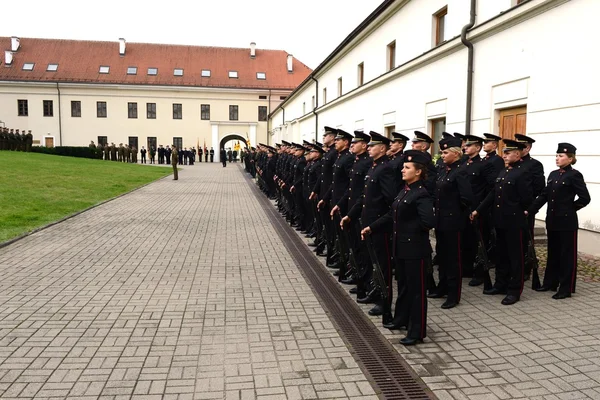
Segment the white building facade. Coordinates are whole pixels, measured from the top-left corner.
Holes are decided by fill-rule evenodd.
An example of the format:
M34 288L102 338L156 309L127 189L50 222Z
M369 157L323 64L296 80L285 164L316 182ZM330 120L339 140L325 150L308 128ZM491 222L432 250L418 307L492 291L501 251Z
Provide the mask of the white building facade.
M543 162L546 176L555 168L554 159L557 142L570 142L578 148L577 168L584 174L593 202L580 212L580 250L594 254L600 254L600 171L593 167L600 160L600 127L595 116L600 115L600 75L597 71L598 59L590 38L600 37L600 25L596 21L600 5L596 0L393 0L384 2L358 27L335 50L270 116L271 142L321 139L324 125L349 130L372 130L389 134L394 130L412 137L414 130L422 130L438 140L442 131L477 134L493 133L509 139L516 133L524 133L536 140L531 155ZM463 41L473 44L473 74L469 73L469 51ZM467 103L470 74L472 78L471 102ZM472 9L475 22L470 26ZM543 218L544 210L537 217Z

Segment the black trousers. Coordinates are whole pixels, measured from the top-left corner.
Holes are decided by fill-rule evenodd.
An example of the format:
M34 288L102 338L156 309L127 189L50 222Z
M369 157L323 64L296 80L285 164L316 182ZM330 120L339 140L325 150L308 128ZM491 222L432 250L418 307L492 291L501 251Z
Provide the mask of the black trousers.
M329 251L333 251L333 247L335 242L335 230L333 226L333 221L331 220L330 213L331 209L328 202L326 203L320 208L319 213L323 226L327 240L327 247Z
M439 293L446 293L449 301L460 302L462 289L462 256L461 231L436 231L436 237L437 243L436 248L438 252L438 258L440 280L438 286Z
M393 289L392 285L393 281L392 273L391 246L391 241L388 233L376 233L372 235L372 241L375 255L377 256L377 260L382 269L382 270L388 291L387 291L390 307L393 299ZM368 251L365 247L364 252L368 255ZM371 270L372 268L372 260L370 260L371 264Z
M407 337L417 339L422 339L426 337L427 305L427 299L426 294L427 284L426 280L427 276L426 260L422 259L395 259L396 271L396 276L398 288L398 297L396 301L394 317L394 323L408 328Z
M141 157L141 163L144 163L145 165L146 161L146 154L142 154Z
M468 221L462 233L461 241L462 259L462 277L470 277L475 276L474 265L477 253L478 245L478 240L477 229L481 229L480 219L477 219L472 223Z
M214 162L214 155L210 155L210 162Z
M223 167L226 167L227 162L226 158L223 158L221 161L223 165Z
M533 242L534 235L535 221L535 215L530 215L527 220L530 234ZM525 265L524 275L529 276L531 273L531 265ZM528 238L527 232L524 232L524 249L526 255Z
M498 261L496 267L496 280L494 285L498 290L507 291L508 295L513 295L520 297L524 284L524 258L526 243L523 236L527 233L522 229L500 229L496 228L497 240L497 253Z
M295 219L301 226L302 228L306 228L305 223L305 203L303 195L303 190L302 186L294 187L294 192L293 194L295 209L294 211Z
M547 246L548 252L548 256L546 270L543 285L551 288L558 287L558 293L570 294L575 292L577 268L577 249L578 231L547 231L548 242Z

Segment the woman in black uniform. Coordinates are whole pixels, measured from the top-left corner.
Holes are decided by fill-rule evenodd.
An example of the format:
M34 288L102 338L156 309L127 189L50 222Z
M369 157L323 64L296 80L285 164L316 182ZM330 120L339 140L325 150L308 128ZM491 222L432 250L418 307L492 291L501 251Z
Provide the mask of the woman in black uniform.
M437 258L439 265L440 280L436 291L430 293L427 297L436 298L441 298L447 295L447 300L440 306L444 309L454 308L460 302L462 286L462 240L461 233L464 229L473 200L472 189L467 177L463 170L461 159L463 155L461 147L462 143L460 138L448 137L439 142L444 166L438 173L436 188L435 202L436 224Z
M402 177L405 185L395 199L389 212L362 230L362 235L381 232L393 222L393 253L396 264L396 277L398 284L398 297L396 303L394 319L390 325L383 325L389 329L400 329L408 326L406 337L399 342L404 345L413 345L422 341L426 334L427 307L426 288L426 268L431 256L431 247L429 241L429 231L435 224L435 217L433 209L433 200L422 183L427 178L427 165L430 161L425 153L414 150L409 150L404 153L404 165L402 171Z
M551 297L555 299L562 299L570 297L575 291L575 287L577 267L577 246L578 224L577 211L588 205L591 199L582 174L571 167L576 163L576 147L568 143L559 143L556 158L556 164L559 169L552 171L548 178L547 184L543 192L536 198L526 214L536 214L544 204L548 203L546 218L548 260L543 284L537 291L559 291Z

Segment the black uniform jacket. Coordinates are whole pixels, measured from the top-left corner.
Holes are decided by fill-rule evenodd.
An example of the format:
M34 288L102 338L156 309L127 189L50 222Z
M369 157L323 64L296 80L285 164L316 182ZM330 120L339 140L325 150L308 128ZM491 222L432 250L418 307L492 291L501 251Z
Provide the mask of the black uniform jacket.
M341 200L337 205L340 207L340 211L342 216L347 214L348 212L363 195L365 182L365 176L367 175L368 171L372 164L372 160L366 152L356 156L350 175L350 180L348 188Z
M349 185L350 175L351 170L354 163L354 155L347 149L338 154L338 156L333 166L333 177L331 185L327 193L325 194L324 199L327 201L331 200L331 204L338 204L342 199L347 200L343 197Z
M388 156L384 156L373 161L367 175L365 176L363 197L355 204L348 214L352 220L356 220L360 215L362 227L370 226L370 224L389 212L392 203L396 195L395 188L394 173L389 163Z
M494 225L496 228L514 230L521 228L527 228L527 221L523 212L529 209L533 199L532 175L523 165L523 161L518 161L503 169L496 179L494 189L490 192L477 209L478 213L486 212L491 207L491 211Z
M496 152L490 152L485 155L482 159L482 163L490 165L491 174L490 177L489 187L492 189L495 183L495 180L503 169L504 169L505 165L503 158L499 156Z
M402 176L402 172L404 161L403 151L399 151L399 152L389 157L390 159L389 163L394 173L395 183L396 181L396 187L395 191L397 194L404 185Z
M417 181L403 188L395 199L389 212L369 225L373 233L386 232L391 221L393 225L393 256L397 259L428 259L431 254L431 246L429 240L429 230L434 227L436 222L432 198L421 181Z
M550 174L545 188L542 192L534 201L529 210L533 215L547 202L546 225L547 230L556 231L569 231L578 229L578 222L577 211L590 203L591 199L583 177L581 173L570 166L553 171Z
M473 200L472 209L476 209L481 202L486 197L488 192L493 188L493 183L495 178L492 164L483 162L479 155L477 155L470 159L461 166L468 179L472 189L473 195Z
M545 180L543 166L539 161L533 158L528 154L522 158L523 163L523 167L529 170L532 176L533 194L534 197L540 195L544 189L545 185Z
M293 177L292 184L295 188L295 190L301 190L302 188L303 176L306 165L306 160L304 156L302 156L297 158L297 159L293 166Z
M323 199L325 194L330 188L333 176L333 166L336 160L338 155L333 145L322 157L321 178L320 182L313 188L313 191Z
M308 179L308 187L307 185L308 190L315 187L318 182L320 185L321 175L322 163L322 159L318 159L313 161L309 168ZM308 192L308 196L311 194Z
M464 172L464 165L458 160L440 171L436 184L435 208L437 221L436 225L436 229L442 231L460 231L464 229L473 200L473 195L471 186Z

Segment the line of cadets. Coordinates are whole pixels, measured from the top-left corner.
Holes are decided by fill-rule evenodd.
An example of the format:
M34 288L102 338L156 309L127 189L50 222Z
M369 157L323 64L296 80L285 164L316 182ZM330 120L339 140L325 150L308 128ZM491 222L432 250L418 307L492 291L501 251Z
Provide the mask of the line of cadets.
M274 147L260 144L251 158L252 170L256 170L260 187L276 204L289 223L315 241L310 243L317 255L326 257L327 264L344 284L356 285L349 292L356 294L358 303L375 303L369 315L382 315L385 309L379 289L373 281L373 263L365 246L365 235L371 235L374 251L385 277L388 299L392 300L392 275L394 271L398 289L393 318L384 322L384 327L394 330L407 330L407 335L399 342L411 346L426 338L427 298L445 298L442 309L453 308L461 302L462 277L471 277L470 287L483 284L484 270L476 259L479 233L495 265L495 284L482 292L486 295L505 295L500 304L511 305L519 301L524 285L531 272L526 270L524 259L528 240L532 238L534 216L547 202L548 259L544 282L539 291L557 291L552 297L560 300L575 292L577 260L577 211L590 203L590 197L581 173L574 169L576 147L567 143L559 143L556 158L557 170L551 172L546 184L542 164L529 155L534 139L517 133L514 141L486 133L483 137L444 133L439 143L441 156L434 166L429 150L434 141L426 134L416 130L411 150L405 150L410 138L394 132L391 139L372 131L368 134L355 130L354 136L340 129L325 127L323 143L291 143L284 141ZM338 212L341 218L338 226L348 233L351 250L360 268L355 270L343 264L336 244L340 231L333 221ZM429 229L435 229L436 256L432 261ZM439 267L439 279L436 285L433 275L433 264ZM501 139L504 143L502 157L497 152Z

